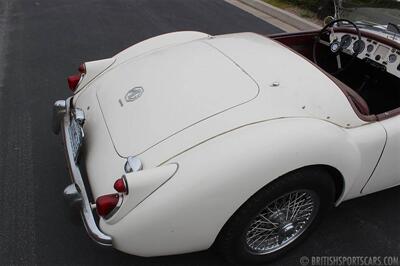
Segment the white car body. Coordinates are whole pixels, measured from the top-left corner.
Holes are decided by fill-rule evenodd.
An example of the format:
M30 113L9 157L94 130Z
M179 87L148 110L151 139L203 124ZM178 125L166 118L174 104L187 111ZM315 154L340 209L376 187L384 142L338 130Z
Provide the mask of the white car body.
M137 44L109 59L86 63L87 73L81 80L76 93L68 104L83 110L85 115L83 157L93 198L114 192L113 185L117 178L126 175L129 191L117 212L109 219L100 218L99 227L101 232L112 238L112 246L124 252L141 256L155 256L185 253L207 249L212 245L224 225L240 206L261 188L288 172L307 166L320 165L335 173L341 187L335 204L400 184L400 166L398 162L400 147L400 117L396 116L380 121L366 121L359 117L346 96L335 82L313 64L278 42L255 33L246 33L212 36L198 32L177 32L156 37ZM143 170L125 174L124 166L129 155L139 158L143 165ZM132 101L125 99L131 88L141 88L141 93Z

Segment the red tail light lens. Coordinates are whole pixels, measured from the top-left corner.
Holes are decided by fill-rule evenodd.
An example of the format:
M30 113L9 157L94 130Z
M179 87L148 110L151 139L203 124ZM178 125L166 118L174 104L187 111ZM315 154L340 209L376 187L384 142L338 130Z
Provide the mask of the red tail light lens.
M96 201L96 208L98 215L104 217L108 215L117 207L119 200L119 195L117 194L107 194L109 195L104 195L97 198Z
M78 84L80 80L81 76L80 74L76 74L76 75L69 76L67 80L68 80L68 84L70 89L74 92L75 91Z
M69 87L73 93L75 91L78 85L82 75L86 74L86 68L85 64L81 64L78 69L79 73L79 74L69 76L67 80L68 80L68 83Z
M85 64L81 64L78 69L78 71L82 74L86 74L86 68Z
M120 177L122 178L117 179L114 184L114 189L118 192L123 193L127 193L128 191L128 190L124 177Z

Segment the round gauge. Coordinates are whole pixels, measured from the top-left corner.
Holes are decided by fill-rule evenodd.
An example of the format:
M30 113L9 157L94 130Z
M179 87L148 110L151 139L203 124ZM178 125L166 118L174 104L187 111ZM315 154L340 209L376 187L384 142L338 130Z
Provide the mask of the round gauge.
M389 63L393 63L397 60L397 56L394 54L390 54L388 60Z
M372 44L369 44L367 47L367 52L370 53L373 51L374 47Z
M331 43L330 48L333 53L335 53L339 51L340 47L340 43L337 41L335 41Z
M352 39L350 35L346 34L347 35L342 36L340 43L341 47L344 49L348 48L350 45L352 41Z
M359 54L360 53L365 49L365 42L362 40L357 40L353 45L353 50L354 52Z

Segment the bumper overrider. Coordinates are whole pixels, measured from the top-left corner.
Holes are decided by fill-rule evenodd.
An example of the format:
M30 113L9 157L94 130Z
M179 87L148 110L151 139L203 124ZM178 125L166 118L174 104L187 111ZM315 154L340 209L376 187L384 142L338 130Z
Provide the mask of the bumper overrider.
M64 144L66 159L71 179L72 179L72 184L66 187L64 191L64 196L71 206L78 207L87 232L94 241L101 245L108 246L112 246L112 238L104 233L98 228L89 199L87 194L82 176L79 168L76 162L76 159L73 153L72 141L68 134L72 118L73 119L77 119L72 117L72 108L70 108L71 97L66 100L59 100L54 103L53 110L53 117L52 126L54 134L59 134L61 130Z

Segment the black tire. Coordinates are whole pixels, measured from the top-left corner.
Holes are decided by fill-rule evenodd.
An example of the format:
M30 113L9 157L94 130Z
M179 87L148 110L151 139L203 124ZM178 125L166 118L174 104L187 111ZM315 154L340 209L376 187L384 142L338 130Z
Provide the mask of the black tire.
M316 167L307 167L291 172L270 183L259 191L243 204L229 220L221 231L216 242L216 247L221 254L230 262L234 264L255 264L268 262L276 259L287 252L305 239L315 227L319 221L334 205L335 193L335 185L332 178L329 173L322 168ZM319 200L319 206L316 210L315 215L313 219L303 233L299 234L292 242L280 249L264 255L255 254L249 250L249 247L246 242L246 235L247 229L254 218L270 203L284 195L293 191L306 189L315 193Z

